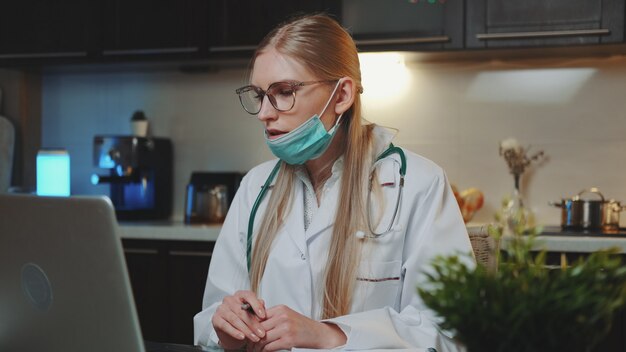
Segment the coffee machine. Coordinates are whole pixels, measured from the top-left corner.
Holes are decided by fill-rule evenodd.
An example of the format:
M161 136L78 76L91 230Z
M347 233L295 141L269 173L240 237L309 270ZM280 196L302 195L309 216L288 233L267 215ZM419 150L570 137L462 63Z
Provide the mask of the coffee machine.
M114 206L118 220L139 220L166 219L171 215L172 207L172 188L173 156L171 140L165 138L143 137L115 135L102 135L94 137L93 146L93 158L95 166L110 170L107 175L92 175L92 184L110 184L110 197Z

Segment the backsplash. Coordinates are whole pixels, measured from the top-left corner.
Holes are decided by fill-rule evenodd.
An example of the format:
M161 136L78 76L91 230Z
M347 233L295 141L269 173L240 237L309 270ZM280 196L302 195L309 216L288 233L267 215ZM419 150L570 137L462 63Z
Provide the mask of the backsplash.
M476 187L485 193L485 206L474 217L473 222L490 222L504 195L513 189L513 180L504 161L498 154L499 141L510 136L516 137L523 145L531 145L531 151L544 150L548 157L541 165L531 168L522 181L522 189L527 205L535 211L539 223L560 224L560 209L548 206L548 202L571 196L585 188L596 186L608 197L626 201L626 69L626 58L617 56L600 59L451 62L446 63L410 62L406 64L407 79L401 91L384 98L374 97L375 88L369 89L365 71L364 113L367 120L400 130L394 143L430 158L445 169L451 182L461 189ZM103 171L92 166L93 136L97 134L130 134L130 116L137 110L143 110L148 118L152 135L172 138L174 148L174 219L182 219L185 188L192 171L245 171L273 156L265 147L259 122L241 109L234 90L245 83L246 70L242 68L203 74L188 74L176 71L97 73L47 73L42 78L42 147L67 147L71 156L72 194L106 194L108 187L90 184L90 174Z

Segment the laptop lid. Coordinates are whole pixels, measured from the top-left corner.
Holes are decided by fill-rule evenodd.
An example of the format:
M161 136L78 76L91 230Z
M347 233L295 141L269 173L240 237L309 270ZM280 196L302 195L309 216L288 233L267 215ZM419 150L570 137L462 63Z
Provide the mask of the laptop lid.
M30 195L0 195L0 352L29 351L66 352L109 352L113 351L141 352L144 348L113 207L107 197L41 197Z

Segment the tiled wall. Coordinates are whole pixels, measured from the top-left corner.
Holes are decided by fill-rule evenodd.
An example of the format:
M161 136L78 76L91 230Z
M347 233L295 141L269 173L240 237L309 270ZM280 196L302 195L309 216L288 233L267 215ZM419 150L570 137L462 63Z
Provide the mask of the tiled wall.
M526 203L535 211L539 223L559 224L561 210L549 206L548 202L571 196L584 188L597 186L610 198L626 201L626 57L591 59L462 62L446 63L407 62L405 86L392 97L380 99L372 95L376 90L365 83L365 113L368 120L399 129L396 143L429 158L445 168L451 181L461 189L476 187L485 192L486 204L473 220L479 222L490 221L503 196L513 188L513 181L502 158L498 154L499 141L511 135L534 150L544 150L548 157L542 164L528 172L522 183ZM92 166L92 139L95 134L126 134L130 132L129 119L134 110L143 109L150 120L153 134L172 138L175 150L175 194L174 217L180 219L183 213L184 189L193 170L225 171L230 170L245 171L272 156L264 145L260 124L240 109L234 89L245 83L245 68L191 75L175 71L99 73L48 73L43 78L43 146L69 148L72 160L72 190L74 194L105 193L105 187L90 185L89 176L98 170ZM375 85L399 86L397 81L389 79Z

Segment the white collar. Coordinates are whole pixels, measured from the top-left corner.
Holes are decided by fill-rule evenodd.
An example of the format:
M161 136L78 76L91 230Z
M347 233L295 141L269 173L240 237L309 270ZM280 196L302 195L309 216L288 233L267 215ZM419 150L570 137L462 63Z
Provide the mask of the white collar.
M331 175L325 182L324 187L331 187L340 177L343 170L344 158L343 154L337 158L333 164L331 171ZM312 187L308 172L306 171L306 167L303 165L298 165L295 169L295 173L298 178L308 187Z
M372 150L373 152L373 163L379 155L389 148L391 142L396 135L397 131L389 128L377 125L374 125L373 132L373 137L374 137Z

